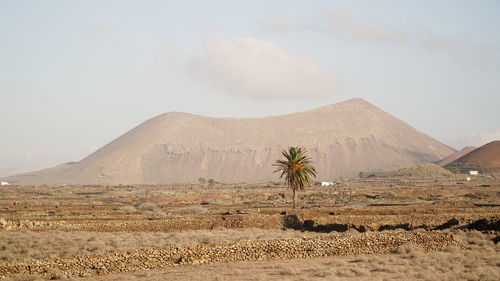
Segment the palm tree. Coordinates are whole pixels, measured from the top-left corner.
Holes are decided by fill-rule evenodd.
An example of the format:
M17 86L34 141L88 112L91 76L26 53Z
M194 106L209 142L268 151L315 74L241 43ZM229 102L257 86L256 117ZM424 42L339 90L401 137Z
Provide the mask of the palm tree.
M285 175L285 180L286 184L292 188L293 196L293 206L294 210L296 206L295 204L296 192L304 189L306 185L310 185L312 182L312 177L317 175L314 167L313 167L311 163L311 159L306 154L306 150L301 147L289 147L289 151L283 150L282 153L286 160L276 160L276 163L272 165L277 167L275 173L281 171L280 179Z

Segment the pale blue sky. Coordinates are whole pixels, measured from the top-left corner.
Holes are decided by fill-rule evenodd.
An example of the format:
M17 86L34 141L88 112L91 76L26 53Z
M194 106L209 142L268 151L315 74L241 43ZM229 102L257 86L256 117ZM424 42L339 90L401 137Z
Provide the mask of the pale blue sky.
M217 117L267 116L305 110L357 97L363 98L432 137L457 149L467 145L481 145L500 136L500 1L199 1L0 1L0 169L11 168L26 170L43 168L70 161L77 161L147 119L168 111L181 111Z

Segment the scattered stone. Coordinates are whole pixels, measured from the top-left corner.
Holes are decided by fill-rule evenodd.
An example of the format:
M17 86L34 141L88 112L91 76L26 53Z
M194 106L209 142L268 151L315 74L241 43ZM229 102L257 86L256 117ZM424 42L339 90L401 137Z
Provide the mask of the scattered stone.
M245 241L223 243L188 245L173 245L160 248L147 248L116 252L93 254L73 257L33 259L19 260L0 263L0 279L17 274L38 274L47 279L53 278L62 279L61 273L67 277L90 276L96 276L121 272L186 265L197 265L218 262L249 261L277 259L321 257L340 255L378 254L387 254L395 252L402 245L410 243L418 246L427 251L443 250L450 246L461 248L468 248L467 244L457 241L452 233L436 232L377 232L371 233L321 236L312 238L305 238Z
M7 224L7 221L4 219L0 219L0 229L2 229L6 228Z

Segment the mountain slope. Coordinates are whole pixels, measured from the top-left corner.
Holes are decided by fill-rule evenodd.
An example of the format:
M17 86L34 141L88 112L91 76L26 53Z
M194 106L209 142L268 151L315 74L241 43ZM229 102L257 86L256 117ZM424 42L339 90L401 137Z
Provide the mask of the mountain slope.
M456 152L441 160L436 162L437 165L444 166L450 163L467 154L477 148L472 146L468 146L466 147L465 147L461 150Z
M500 172L500 141L493 141L478 148L454 161L446 165L445 168L452 171L457 172L467 172L470 170L477 170L481 172Z
M195 182L201 177L225 182L258 181L278 180L278 175L273 173L272 163L281 157L281 150L289 146L304 146L308 151L316 167L319 180L355 176L361 171L386 171L441 159L453 153L453 149L416 130L400 120L361 99L354 99L295 114L259 118L213 118L179 112L167 113L150 119L121 136L81 161L73 164L65 164L47 170L8 177L11 182L39 184L70 183L91 183L102 184Z
M448 170L436 164L430 163L424 163L404 168L394 171L384 172L375 174L375 176L380 177L395 177L414 178L418 178L427 179L432 178L451 177L455 175Z

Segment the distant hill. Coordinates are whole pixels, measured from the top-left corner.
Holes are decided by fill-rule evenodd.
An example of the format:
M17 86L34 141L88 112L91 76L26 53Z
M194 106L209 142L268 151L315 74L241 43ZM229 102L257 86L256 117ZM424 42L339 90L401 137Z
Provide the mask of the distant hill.
M424 162L436 161L452 154L455 150L418 131L402 121L361 99L352 99L347 101L297 113L260 118L214 118L178 112L167 113L148 120L111 142L81 161L40 171L27 173L6 178L9 182L27 184L125 184L144 183L148 184L197 182L199 178L212 179L223 182L258 182L278 180L278 174L274 174L272 165L276 159L282 158L281 151L290 146L305 146L317 170L318 180L329 180L341 177L356 177L360 171L368 172L392 170Z
M443 168L438 165L431 163L426 163L412 166L394 171L379 173L375 174L375 176L382 177L398 177L419 178L432 178L451 177L455 175L453 173Z
M465 147L461 150L456 152L445 158L439 161L435 162L435 164L442 166L444 166L454 161L472 151L477 148L472 146L468 146L466 147Z
M500 141L493 141L474 150L452 162L444 166L447 169L454 172L466 173L471 170L477 170L484 173L495 172L500 172Z

